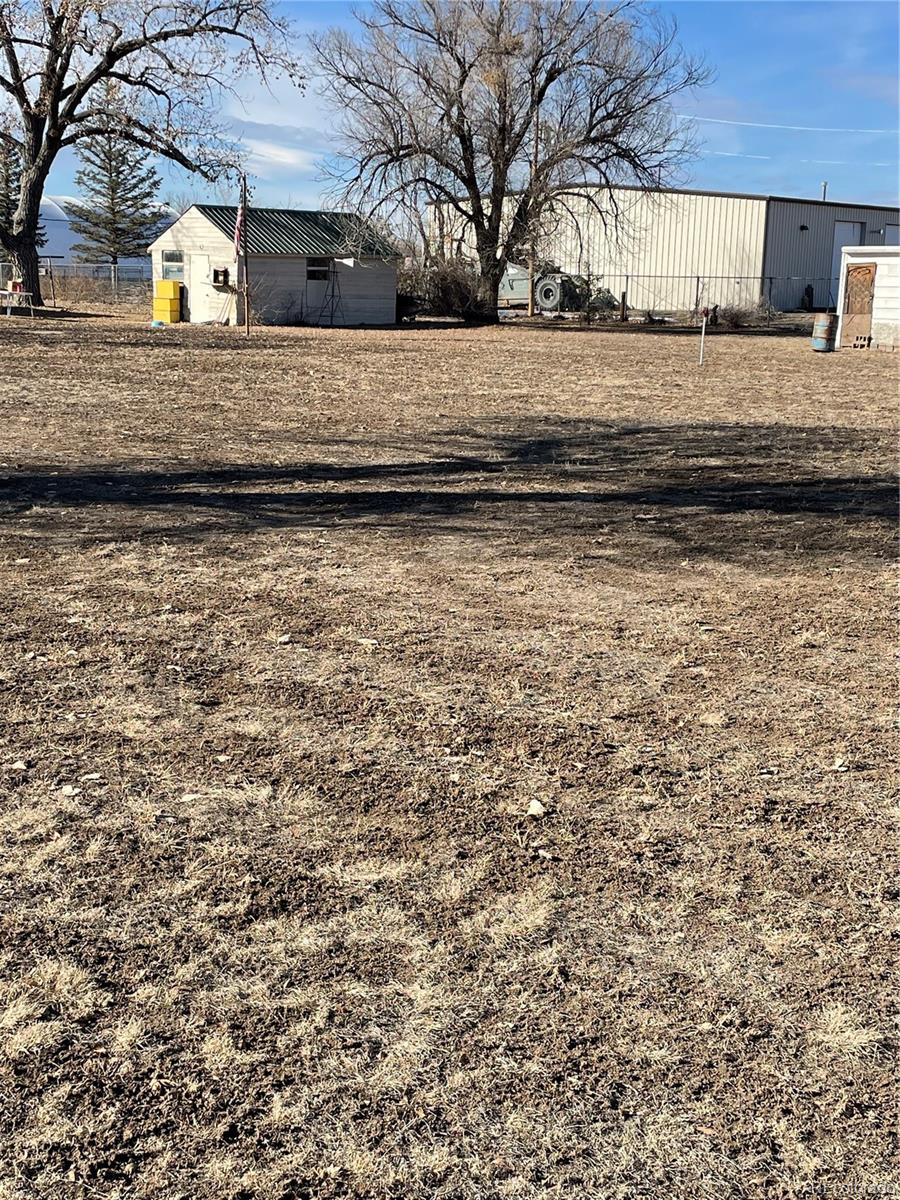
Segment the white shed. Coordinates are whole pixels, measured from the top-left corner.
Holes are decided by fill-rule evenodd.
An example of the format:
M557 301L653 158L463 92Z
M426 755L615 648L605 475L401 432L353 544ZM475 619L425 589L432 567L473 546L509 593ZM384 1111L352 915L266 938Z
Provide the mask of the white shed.
M360 325L387 325L396 322L397 250L371 225L350 213L252 208L247 211L246 227L251 305L255 320L263 324ZM236 206L194 205L150 245L154 279L180 280L184 285L183 317L193 323L239 323L243 321L243 270L235 252Z
M900 350L900 245L872 246L843 246L841 253L841 269L837 311L839 315L836 342L837 348L866 348L870 346L883 349Z

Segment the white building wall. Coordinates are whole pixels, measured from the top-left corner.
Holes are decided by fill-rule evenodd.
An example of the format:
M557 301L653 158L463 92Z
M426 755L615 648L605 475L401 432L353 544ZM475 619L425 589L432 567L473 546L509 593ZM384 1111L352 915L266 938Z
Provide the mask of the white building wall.
M576 198L566 203L570 212L561 212L543 239L541 253L565 271L580 275L602 276L602 281L617 297L626 290L630 308L670 311L693 308L699 296L701 305L745 303L756 304L760 292L766 201L754 198L678 192L646 192L617 189L600 215L587 199ZM615 207L620 211L616 228Z
M837 310L839 314L836 345L840 347L845 303L845 289L848 265L855 263L874 263L876 267L873 302L872 325L872 345L900 349L900 245L875 246L843 247Z
M862 225L860 245L882 246L892 235L890 227L899 221L898 210L835 203L771 198L768 207L764 275L772 280L772 304L785 311L798 308L807 283L813 287L814 305L823 309L836 304L840 278L834 275L835 222L852 222Z
M163 278L163 250L180 250L184 255L185 319L197 323L225 320L234 323L237 316L236 296L222 288L214 288L209 281L209 273L213 268L226 267L230 270L232 279L236 281L237 275L233 243L194 207L187 211L150 246L153 282Z
M696 192L654 191L620 188L611 192L591 191L594 204L585 196L568 197L547 221L538 245L538 256L570 274L588 276L618 297L626 290L629 308L662 311L692 310L699 298L700 305L757 304L761 291L766 202L764 198ZM473 240L456 219L445 242L450 253L459 249L474 257ZM451 220L445 208L444 220Z
M261 323L302 323L327 326L378 325L394 324L396 318L396 264L378 259L353 260L353 265L337 260L332 281L307 280L307 258L281 255L277 256L250 256L251 289L254 307Z
M352 267L339 262L337 266L344 317L343 324L388 325L396 322L397 266L395 262L376 259L357 260Z
M298 324L308 320L309 304L306 277L306 261L305 257L277 255L269 256L251 255L249 261L251 293L251 308L257 320L264 324Z
M775 307L788 310L799 309L807 283L814 287L814 305L832 305L837 291L833 253L836 220L861 223L863 244L891 242L897 235L898 210L823 202L684 191L647 192L622 188L590 194L603 199L601 215L583 196L568 197L546 228L539 244L539 256L569 273L599 278L617 298L627 289L630 308L674 311L694 308L699 287L701 305L728 304L752 306L768 295ZM445 207L443 217L452 226L444 248L474 255L472 239Z
M889 346L894 349L900 349L900 256L896 255L879 258L876 275L872 333L874 346Z

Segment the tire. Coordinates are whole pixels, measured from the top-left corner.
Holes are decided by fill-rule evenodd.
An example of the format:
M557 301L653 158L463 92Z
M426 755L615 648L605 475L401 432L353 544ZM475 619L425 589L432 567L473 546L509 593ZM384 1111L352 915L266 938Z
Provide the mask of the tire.
M554 311L561 306L562 296L562 286L561 281L553 279L545 279L538 282L535 289L537 307L543 311Z

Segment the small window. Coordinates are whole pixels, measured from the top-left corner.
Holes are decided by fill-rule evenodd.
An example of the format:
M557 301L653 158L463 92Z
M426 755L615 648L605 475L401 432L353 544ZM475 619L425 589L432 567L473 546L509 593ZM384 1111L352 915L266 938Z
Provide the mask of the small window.
M331 265L331 260L327 258L307 258L307 281L328 281Z
M184 257L181 251L164 250L162 253L162 278L165 280L171 280L184 281Z

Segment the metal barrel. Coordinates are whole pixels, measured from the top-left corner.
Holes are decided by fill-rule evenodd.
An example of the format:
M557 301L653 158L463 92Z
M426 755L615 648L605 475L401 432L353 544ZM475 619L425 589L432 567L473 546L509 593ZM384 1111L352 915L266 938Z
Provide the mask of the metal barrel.
M816 316L814 323L812 337L812 347L814 351L834 351L837 322L837 314L824 313Z

